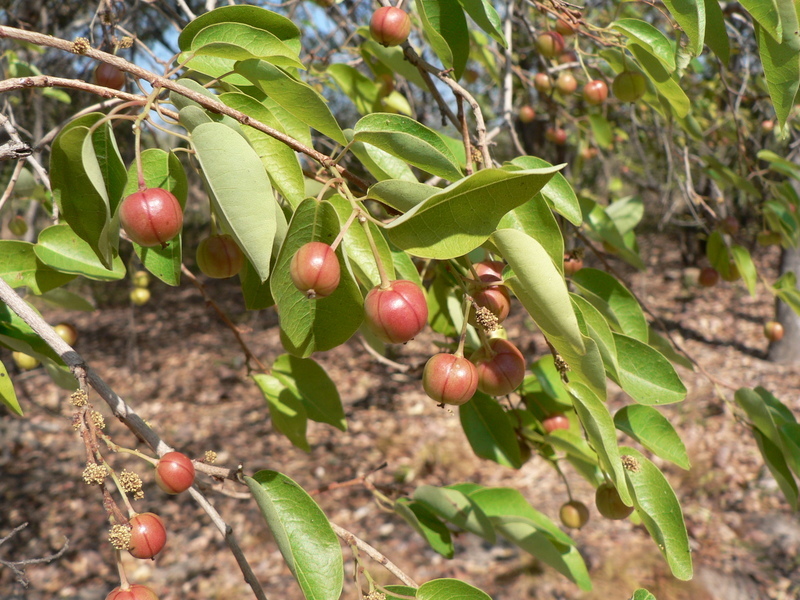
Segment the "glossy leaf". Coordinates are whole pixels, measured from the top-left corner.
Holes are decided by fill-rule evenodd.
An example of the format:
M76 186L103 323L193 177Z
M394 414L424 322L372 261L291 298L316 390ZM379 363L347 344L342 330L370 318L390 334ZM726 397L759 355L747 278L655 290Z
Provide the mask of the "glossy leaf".
M649 331L648 344L657 350L674 364L679 365L691 371L695 370L694 364L683 354L679 352L667 338L659 334L650 326Z
M659 60L671 74L676 68L673 46L663 33L650 24L639 19L625 18L614 21L609 27L618 30L631 40L638 43Z
M619 378L619 366L617 360L617 351L614 336L606 320L597 308L596 308L584 298L576 294L569 294L580 324L582 322L587 330L583 333L594 340L602 357L604 366L610 377L616 380Z
M451 0L415 0L416 9L424 32L433 50L442 62L444 67L454 69L454 75L457 80L461 78L469 55L469 31L463 8L459 3Z
M431 511L465 531L471 532L494 544L496 537L491 522L478 505L470 498L462 492L451 489L426 485L417 488L412 496L414 500L427 506Z
M183 51L189 50L195 37L207 27L220 23L244 23L272 34L299 53L300 49L300 30L290 19L269 10L254 6L239 5L221 7L203 14L189 23L182 31L178 39L179 48Z
M23 416L23 412L17 398L13 384L5 366L1 360L0 362L0 402L15 414L19 416Z
M403 160L375 146L361 142L352 141L350 148L351 153L358 159L371 175L380 182L393 181L407 185L426 185L418 183L416 177L408 164ZM353 131L349 129L344 131L348 140L352 140Z
M693 571L689 541L680 504L671 486L658 467L638 451L628 447L620 447L621 452L634 459L636 466L625 468L625 475L638 513L650 534L665 557L673 575L677 578L685 581L691 579Z
M723 12L717 0L704 0L706 19L705 42L717 56L725 67L730 60L730 43L725 25Z
M306 437L307 423L307 416L305 407L297 392L291 389L279 378L268 374L256 373L252 377L266 399L274 428L285 436L296 446L307 452L311 450Z
M645 343L626 335L614 333L619 371L619 385L637 402L644 405L667 404L682 401L686 395L686 389L671 363L659 352Z
M581 197L580 201L585 223L589 227L588 236L612 247L618 256L639 270L645 270L645 265L635 249L629 247L625 237L618 227L616 222L609 213L606 207L601 205L586 197ZM620 225L625 225L628 219L623 219Z
M221 123L208 123L199 126L192 132L191 143L211 192L212 203L225 233L231 234L264 282L268 277L276 227L275 212L275 201L269 180L258 155L242 136Z
M419 88L424 89L426 86L425 81L420 74L417 68L412 65L405 58L402 47L386 47L370 39L365 39L362 43L362 56L365 56L366 62L377 59L382 66L390 72L402 77Z
M481 590L463 581L456 579L437 579L425 583L416 590L416 596L417 600L491 600L490 596Z
M38 259L48 266L61 272L84 276L90 279L105 281L115 281L125 277L126 271L123 261L119 256L115 256L112 263L113 269L106 269L88 243L78 237L76 233L66 223L48 227L40 232L38 242L33 248Z
M405 520L426 540L433 550L447 558L453 558L454 550L450 532L445 524L423 504L404 498L400 498L394 504L395 512Z
M409 117L385 113L372 113L359 120L355 125L353 140L372 145L419 168L444 179L453 181L461 179L462 173L458 160L440 134Z
M503 47L507 47L507 43L503 31L503 24L498 14L490 0L458 0L465 11L477 25Z
M581 295L599 310L609 321L613 328L618 328L621 332L642 342L646 342L648 338L648 325L641 308L639 304L629 290L612 275L596 269L584 268L573 275L572 281L579 289Z
M679 117L684 117L690 112L690 102L676 75L666 70L661 62L644 47L636 43L629 43L628 47L658 91L669 103L675 114Z
M258 87L270 98L299 120L343 145L348 142L329 108L325 99L313 88L307 84L294 78L282 69L262 60L252 59L238 62L235 66L236 72L242 75Z
M664 3L672 16L676 20L683 31L688 36L690 43L689 50L693 56L697 56L701 54L703 49L706 26L705 6L702 0L665 0Z
M501 218L510 210L527 202L551 177L556 168L508 172L501 169L485 169L477 172L433 195L404 214L386 227L386 234L391 242L413 255L429 258L444 259L458 257L471 251L483 243L495 230Z
M315 421L329 424L343 431L347 430L346 420L340 397L336 386L322 367L315 360L295 357L284 353L275 360L272 371L274 376L290 389L303 403L307 416Z
M755 297L758 274L749 251L741 245L733 244L730 249L733 258L739 272L751 296Z
M407 212L442 190L433 186L415 181L410 181L394 179L377 182L369 188L368 197L374 199L403 213Z
M517 469L523 465L519 447L513 425L506 412L496 400L481 392L476 392L470 401L459 407L459 415L462 427L473 450L477 456L494 461L501 465Z
M784 454L784 457L790 469L794 472L795 476L800 477L800 425L796 422L785 422L779 426Z
M325 74L329 75L341 90L353 103L360 114L364 115L378 111L377 103L380 89L378 84L351 65L340 63L329 65L325 70Z
M779 0L741 0L740 3L750 14L754 18L758 25L762 29L777 42L781 41L783 36L783 32L778 5Z
M28 242L12 240L0 240L0 255L3 259L0 263L0 277L13 288L27 286L33 294L41 294L61 286L73 279L75 274L62 273L46 265L38 259L35 253L35 245Z
M797 482L792 473L787 463L785 454L780 446L769 439L762 430L754 427L751 430L756 440L759 450L766 465L776 481L781 491L793 510L797 511L800 506L800 493Z
M800 54L787 42L778 42L759 25L754 23L754 28L758 45L760 57L770 96L780 125L784 125L794 104L794 100L800 88Z
M541 194L552 208L575 226L580 226L583 221L581 209L578 199L572 187L563 174L559 172L554 174L541 190ZM508 163L526 170L552 167L551 163L534 156L520 156Z
M290 570L298 582L307 600L338 600L342 591L344 575L343 558L338 539L324 513L310 496L295 482L285 475L273 471L261 470L252 477L244 477L267 523Z
M297 250L307 242L320 241L331 244L341 229L335 209L330 203L308 198L297 207L289 226L289 231L277 259L271 280L271 290L277 305L281 326L281 339L285 349L295 356L306 357L317 351L329 350L347 341L359 327L363 319L363 299L357 285L351 277L340 248L336 250L340 265L341 276L339 285L335 292L328 297L309 299L293 285L290 274L290 263Z
M564 240L559 225L541 191L525 203L507 213L499 222L497 229L516 229L528 235L540 243L558 268L562 265L564 253Z
M617 428L629 435L647 449L663 459L668 460L687 471L690 467L690 462L683 442L668 419L653 407L641 405L628 405L619 410L614 416L614 422Z

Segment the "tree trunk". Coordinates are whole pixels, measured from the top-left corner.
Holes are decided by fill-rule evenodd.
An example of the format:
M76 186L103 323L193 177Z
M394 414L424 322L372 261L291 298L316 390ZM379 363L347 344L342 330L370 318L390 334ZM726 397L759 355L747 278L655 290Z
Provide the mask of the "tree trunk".
M800 364L800 317L788 305L776 299L776 320L782 324L784 329L784 335L782 339L771 344L768 351L768 359L774 362ZM781 275L789 271L800 274L800 247L791 247L783 250L782 254L780 271Z

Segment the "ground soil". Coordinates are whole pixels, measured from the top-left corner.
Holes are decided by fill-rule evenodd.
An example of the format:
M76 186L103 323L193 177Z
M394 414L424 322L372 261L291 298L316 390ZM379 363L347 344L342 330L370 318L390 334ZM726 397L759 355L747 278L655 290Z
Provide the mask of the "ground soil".
M673 240L646 235L644 252L651 269L635 274L613 260L635 292L667 330L712 377L678 368L689 390L686 401L663 410L682 435L693 465L689 472L659 461L683 505L694 557L695 577L690 583L675 580L647 532L629 521L610 522L593 511L588 526L573 534L588 564L596 589L587 593L508 543L486 544L468 533L456 537L456 557L450 561L434 553L399 517L383 510L363 484L329 490L315 496L331 520L371 543L418 582L441 577L459 577L487 591L496 600L539 598L625 600L641 585L661 600L797 599L800 595L800 523L779 492L732 400L735 387L763 385L800 415L800 367L767 363L761 325L773 312L772 298L763 289L752 299L739 282L706 289L689 286ZM391 498L411 494L418 485L473 481L486 485L516 487L537 508L555 519L567 493L555 470L535 457L517 471L474 457L455 414L438 408L423 393L418 376L436 341L429 332L393 352L392 360L412 368L403 372L368 355L358 338L316 357L340 388L349 426L346 434L320 424L309 425L310 454L297 449L273 430L263 398L249 377L235 337L190 284L175 290L154 282L152 301L140 308L126 305L126 283L93 287L100 310L90 314L43 310L50 323L68 320L81 330L76 348L91 366L172 445L196 458L214 449L222 466L244 465L245 473L267 468L282 471L310 490L357 478L386 463L369 481ZM68 393L54 386L41 369L13 376L26 416L0 415L0 538L25 522L28 526L0 545L0 560L15 561L46 556L69 544L60 559L26 566L27 589L18 584L10 568L0 568L0 599L101 599L118 583L99 492L81 481L85 451L72 426ZM152 562L123 557L130 579L153 586L162 600L234 600L253 598L217 530L188 495L167 496L158 490L145 463L128 455L111 455L110 463L139 472L145 480L145 499L137 501L137 510L159 512L171 534L166 549ZM219 493L207 477L198 481L235 533L269 598L298 599L302 596L252 501ZM236 322L250 348L267 364L281 353L277 317L272 310L246 313L232 282L209 281L208 292ZM517 311L507 328L532 360L545 349L543 340ZM91 399L105 413L110 435L121 445L144 449L96 397ZM566 471L575 496L592 505L593 489L573 472ZM380 566L362 555L363 564L382 584L398 582ZM344 597L356 598L351 551L345 546L347 583ZM770 277L778 256L777 249L758 250L757 258ZM616 390L608 399L612 412L629 401ZM227 484L224 490L237 494L245 489Z

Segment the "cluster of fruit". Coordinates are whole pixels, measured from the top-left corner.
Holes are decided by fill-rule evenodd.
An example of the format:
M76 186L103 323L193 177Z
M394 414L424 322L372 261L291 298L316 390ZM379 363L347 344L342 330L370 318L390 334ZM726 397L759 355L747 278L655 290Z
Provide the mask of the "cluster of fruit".
M12 353L12 357L18 368L24 371L31 370L39 366L40 362L37 358L22 352L16 351ZM78 333L74 326L68 323L63 322L53 326L56 332L68 345L73 346L78 338Z
M126 528L129 534L124 537L124 548L135 558L152 559L165 547L167 536L166 529L162 520L158 515L149 512L134 514L129 520ZM155 479L158 486L167 494L177 494L185 491L193 485L195 477L195 466L185 454L178 452L170 452L163 455L156 464ZM120 586L114 589L107 595L106 600L158 600L157 595L149 587L139 584L130 584L125 580Z

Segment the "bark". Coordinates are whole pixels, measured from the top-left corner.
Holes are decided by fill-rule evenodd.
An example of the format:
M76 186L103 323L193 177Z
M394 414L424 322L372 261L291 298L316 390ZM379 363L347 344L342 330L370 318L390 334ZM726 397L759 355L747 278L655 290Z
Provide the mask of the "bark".
M784 335L782 339L771 344L768 351L768 357L771 361L790 364L800 364L800 317L788 305L776 299L776 320L782 324L784 329ZM800 247L786 249L782 252L780 275L792 271L796 274L800 273Z

